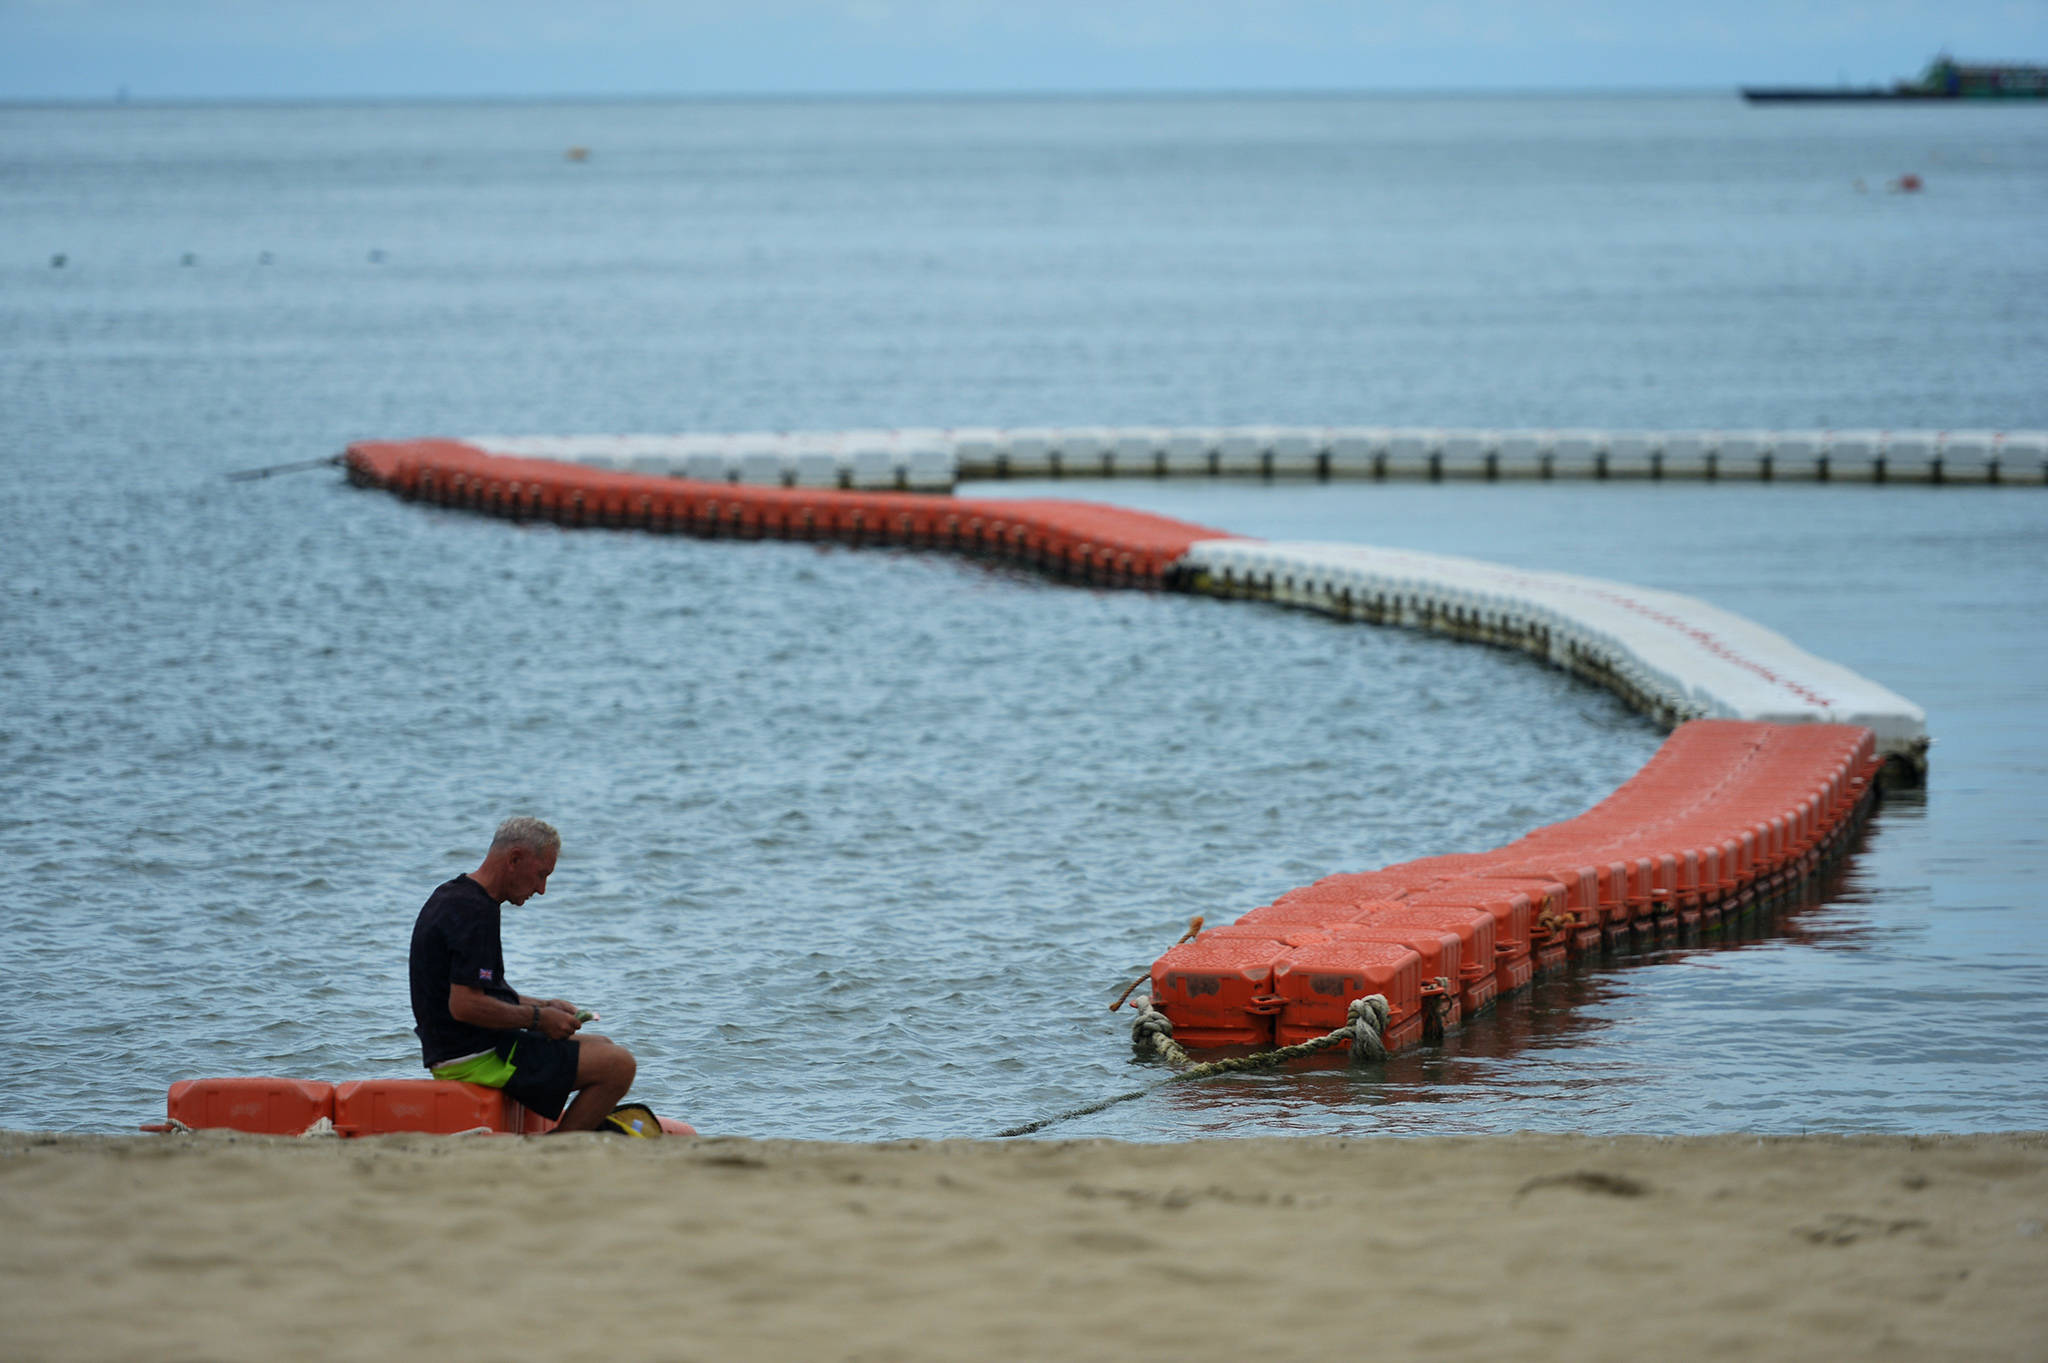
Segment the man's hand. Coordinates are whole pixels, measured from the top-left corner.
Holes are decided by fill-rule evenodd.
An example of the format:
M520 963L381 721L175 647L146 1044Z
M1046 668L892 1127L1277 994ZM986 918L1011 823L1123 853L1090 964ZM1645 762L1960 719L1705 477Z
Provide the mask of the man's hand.
M564 1008L560 1001L552 1001L539 1007L539 1030L550 1039L565 1039L579 1030L582 1024L575 1014L573 1007Z
M573 1015L579 1011L578 1006L572 1002L562 998L555 998L542 1001L540 1006L544 1008L557 1009L567 1012Z

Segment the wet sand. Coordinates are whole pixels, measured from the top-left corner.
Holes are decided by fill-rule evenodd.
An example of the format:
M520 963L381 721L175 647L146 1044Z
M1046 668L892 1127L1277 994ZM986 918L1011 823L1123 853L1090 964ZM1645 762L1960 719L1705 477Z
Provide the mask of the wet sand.
M2048 1359L2048 1134L1952 1137L1279 1139L1140 1145L1099 1141L853 1145L767 1141L388 1137L344 1143L236 1136L76 1137L0 1133L0 1358L45 1360L442 1359L770 1360L1558 1358Z

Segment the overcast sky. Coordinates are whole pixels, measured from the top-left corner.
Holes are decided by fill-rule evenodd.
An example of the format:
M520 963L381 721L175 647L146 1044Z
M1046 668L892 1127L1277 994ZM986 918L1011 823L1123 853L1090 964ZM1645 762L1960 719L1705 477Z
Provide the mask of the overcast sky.
M0 0L0 100L208 97L523 96L747 93L1260 90L1443 90L1723 88L1746 82L1880 83L1915 74L1939 49L1967 59L2048 61L2048 0L1724 0L1675 6L1651 0L914 0L182 0Z

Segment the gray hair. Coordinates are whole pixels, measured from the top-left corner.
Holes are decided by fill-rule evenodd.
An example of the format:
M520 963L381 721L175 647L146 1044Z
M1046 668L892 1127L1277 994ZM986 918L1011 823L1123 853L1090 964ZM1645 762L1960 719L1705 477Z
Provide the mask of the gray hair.
M527 816L516 816L505 819L497 828L489 850L492 854L504 848L521 847L536 853L558 852L561 841L558 831L542 820Z

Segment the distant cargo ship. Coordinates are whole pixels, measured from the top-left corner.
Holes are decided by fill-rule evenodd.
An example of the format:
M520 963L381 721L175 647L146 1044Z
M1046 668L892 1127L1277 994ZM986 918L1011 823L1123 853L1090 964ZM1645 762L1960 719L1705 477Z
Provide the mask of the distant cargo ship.
M1752 102L1999 99L2048 99L2048 66L2008 64L1964 64L1943 54L1936 57L1917 81L1900 81L1889 87L1742 87L1743 98Z

